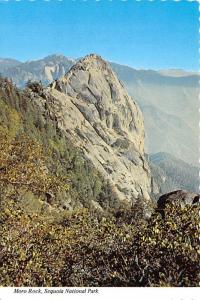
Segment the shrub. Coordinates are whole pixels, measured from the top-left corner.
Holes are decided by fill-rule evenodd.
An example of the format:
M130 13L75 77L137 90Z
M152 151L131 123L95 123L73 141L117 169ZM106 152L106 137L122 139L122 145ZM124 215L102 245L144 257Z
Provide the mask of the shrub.
M86 209L81 209L65 213L59 220L46 218L40 215L32 214L25 214L21 209L17 208L15 203L7 202L10 204L1 211L0 220L2 224L0 228L1 240L0 253L1 257L0 274L0 284L4 286L197 286L199 281L198 268L198 235L197 231L198 221L197 207L187 207L183 209L179 207L168 207L166 220L162 220L159 215L155 215L147 222L136 220L130 224L125 222L121 223L120 218L98 218Z

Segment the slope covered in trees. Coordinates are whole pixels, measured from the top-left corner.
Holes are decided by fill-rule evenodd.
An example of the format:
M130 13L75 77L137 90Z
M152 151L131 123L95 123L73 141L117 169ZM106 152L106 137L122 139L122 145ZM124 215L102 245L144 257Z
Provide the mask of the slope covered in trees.
M168 153L161 152L159 153L153 154L149 156L149 161L152 174L155 182L160 189L159 194L167 193L171 191L180 189L187 190L191 192L198 193L199 191L199 172L198 168L179 159Z

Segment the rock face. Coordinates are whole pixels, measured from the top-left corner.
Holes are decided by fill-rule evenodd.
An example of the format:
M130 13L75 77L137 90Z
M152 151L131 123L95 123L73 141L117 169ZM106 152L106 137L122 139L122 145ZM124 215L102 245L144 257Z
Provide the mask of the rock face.
M82 149L84 154L110 183L114 191L120 200L128 204L132 204L139 198L145 199L147 203L151 200L149 196L151 183L149 167L144 156L144 127L142 114L138 106L128 94L108 64L100 57L96 55L89 55L74 65L68 73L60 79L53 82L47 91L51 96L51 101L49 100L44 103L37 99L39 105L48 106L52 114L56 116L57 125L68 137L77 146Z
M199 194L192 193L184 190L177 190L163 195L159 198L158 203L158 207L160 208L164 208L167 203L173 202L177 202L177 201L183 204L184 205L189 204L191 205L199 202L200 196Z

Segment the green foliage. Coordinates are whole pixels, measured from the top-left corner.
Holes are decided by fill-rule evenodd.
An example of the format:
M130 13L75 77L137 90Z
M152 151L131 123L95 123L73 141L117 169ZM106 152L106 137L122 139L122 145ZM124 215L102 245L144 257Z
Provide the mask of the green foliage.
M3 138L0 133L1 144L1 151L4 146L5 150L0 152L0 179L1 183L10 184L18 186L28 186L29 190L34 191L39 191L44 192L51 191L53 183L53 177L49 175L48 170L45 165L45 158L43 155L41 147L37 144L24 135L20 135L11 142L7 141L4 133Z
M0 129L0 134L4 134L3 133L8 135L8 131L9 133L9 137L12 139L16 135L19 130L21 126L21 120L20 116L15 109L14 109L10 107L4 102L0 99L0 124L2 124L1 128ZM9 121L12 120L12 122ZM5 132L6 130L6 133Z
M1 257L0 270L0 285L5 286L198 286L199 279L198 264L200 252L198 246L198 225L199 221L198 210L196 206L183 208L174 206L167 207L166 219L162 220L159 215L154 215L147 223L134 217L134 212L121 212L114 217L99 219L87 209L75 210L71 213L67 212L58 221L57 217L51 220L39 214L32 213L26 214L11 201L7 201L7 207L1 208L0 219L1 224L0 231L1 236L0 253ZM130 223L130 218L126 221L125 215L132 214L133 218Z

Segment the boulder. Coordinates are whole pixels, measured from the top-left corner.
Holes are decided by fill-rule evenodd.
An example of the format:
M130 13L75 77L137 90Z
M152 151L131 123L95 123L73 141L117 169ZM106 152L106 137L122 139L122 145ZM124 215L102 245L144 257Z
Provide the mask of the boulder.
M174 203L174 204L178 203L179 204L183 207L188 204L191 205L199 203L200 199L200 195L184 190L177 190L163 195L158 199L157 204L157 210L162 214L160 215L164 216L164 210L167 204Z

